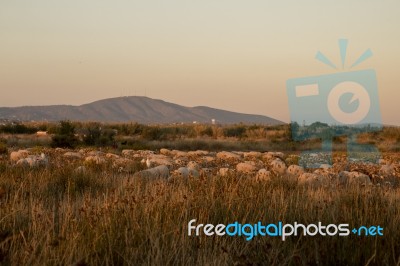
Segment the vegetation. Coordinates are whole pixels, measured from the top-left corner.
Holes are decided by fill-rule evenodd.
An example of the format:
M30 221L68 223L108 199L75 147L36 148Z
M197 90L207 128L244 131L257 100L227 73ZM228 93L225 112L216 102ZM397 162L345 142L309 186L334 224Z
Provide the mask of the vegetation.
M352 265L356 264L397 265L400 260L400 233L398 229L400 195L398 191L390 191L380 188L351 188L313 189L299 186L284 178L277 178L268 183L258 183L248 177L232 176L223 178L216 176L170 182L133 180L113 175L108 168L100 169L93 168L85 174L73 172L73 165L35 170L30 172L23 169L13 168L1 163L0 179L0 265L97 265L101 264L122 265L154 264L159 265L188 265L201 264L224 265L278 265ZM233 222L301 222L306 224L320 221L326 224L334 222L348 223L352 226L369 225L384 225L384 237L357 237L352 235L348 237L313 237L307 236L289 237L285 242L275 237L257 237L247 242L244 237L188 237L187 224L192 219L197 219L198 223L226 224Z
M144 169L145 165L135 158L121 172L108 158L100 165L93 161L68 159L48 147L73 147L90 151L100 147L104 150L111 149L116 152L125 148L157 150L163 148L183 150L230 150L267 151L312 149L319 145L318 140L296 142L291 139L290 125L275 127L256 125L235 125L227 126L205 125L160 125L79 123L63 121L58 124L35 125L27 123L26 128L45 129L51 134L42 138L29 133L24 135L4 133L0 139L0 265L96 265L100 264L123 265L186 265L201 264L224 265L351 265L355 264L390 265L400 265L400 233L398 226L400 219L400 191L398 187L381 186L312 188L299 185L294 181L281 176L274 176L271 182L258 182L246 175L235 174L224 177L213 175L197 178L149 181L132 178L132 174ZM204 236L192 237L187 236L187 224L192 219L197 219L197 223L228 224L236 221L275 223L279 221L290 223L347 223L351 226L372 225L384 225L384 237L350 236L346 237L298 236L289 237L284 243L277 237L257 237L247 242L244 237L208 237ZM34 153L44 152L50 161L49 166L30 169L14 166L6 155L11 151L19 148L35 146ZM381 132L360 133L359 140L364 143L375 144L383 151L394 151L399 148L400 128L385 127ZM346 137L335 137L334 142L343 150L346 144ZM42 143L41 138L50 141ZM77 171L83 165L85 170Z
M6 154L8 153L7 144L7 140L6 140L2 138L0 138L0 155L2 154Z
M73 148L77 146L78 140L76 136L75 135L75 127L71 122L67 121L61 121L56 133L52 138L52 142L51 145L52 147Z

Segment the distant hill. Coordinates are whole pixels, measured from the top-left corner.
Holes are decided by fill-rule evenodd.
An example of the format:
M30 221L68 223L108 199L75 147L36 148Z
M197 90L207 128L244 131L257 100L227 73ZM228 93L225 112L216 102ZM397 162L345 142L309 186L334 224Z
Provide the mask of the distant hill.
M130 97L120 97L101 100L91 103L78 106L66 105L38 106L8 107L0 107L0 119L5 119L27 121L56 121L68 119L74 121L122 122L157 123L161 124L174 123L191 123L194 121L201 123L211 123L211 119L215 119L219 123L224 124L241 123L254 123L275 125L284 123L280 121L266 116L237 113L203 106L193 107L187 107L159 100L138 96L132 96Z

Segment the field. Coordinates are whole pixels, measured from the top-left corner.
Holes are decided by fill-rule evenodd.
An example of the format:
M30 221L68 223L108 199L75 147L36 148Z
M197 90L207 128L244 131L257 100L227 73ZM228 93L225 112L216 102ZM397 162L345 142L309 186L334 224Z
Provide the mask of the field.
M264 134L223 137L166 138L161 141L117 134L111 143L100 145L80 142L71 148L52 147L55 135L39 138L31 134L19 135L7 133L3 135L5 149L0 161L0 265L191 265L195 264L222 265L400 265L400 193L399 184L400 178L399 129L390 128L377 135L362 135L362 142L378 144L383 157L377 165L354 163L347 163L340 138L334 154L333 167L295 172L300 148L313 147L316 143L291 144L284 130L274 129ZM248 242L245 236L188 236L188 222L193 219L205 224L254 223L312 223L333 224L347 223L351 227L380 225L385 235L381 236L291 236L284 241L279 237L256 236ZM169 171L167 179L145 169L165 164ZM28 147L18 160L13 160L13 152ZM22 158L34 158L36 163L17 163ZM283 163L284 171L281 170L279 161ZM273 146L275 152L267 152ZM227 149L234 152L219 152ZM348 173L359 173L355 177Z

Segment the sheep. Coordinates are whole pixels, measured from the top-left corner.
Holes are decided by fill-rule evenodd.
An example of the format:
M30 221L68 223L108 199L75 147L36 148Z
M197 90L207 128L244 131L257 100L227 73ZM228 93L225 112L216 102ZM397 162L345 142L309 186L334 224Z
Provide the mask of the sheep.
M200 167L198 163L193 161L190 161L187 165L186 167L189 169L200 170Z
M121 154L126 157L131 155L135 153L135 151L133 150L124 149L126 150L122 150Z
M105 159L99 156L89 156L85 158L85 162L91 164L89 163L93 163L99 165L105 163Z
M278 159L274 159L270 164L273 172L277 174L285 174L287 169L286 165L282 160Z
M264 168L262 169L261 169L257 172L256 177L256 181L270 181L272 176L272 173L266 169Z
M77 167L75 170L74 168L74 173L77 174L84 174L88 171L87 170L85 166L81 166Z
M28 167L35 168L33 167L46 166L48 165L48 160L44 153L43 152L40 156L36 156L32 155L26 158L19 159L16 163L17 166Z
M240 155L232 153L233 152L228 152L225 151L217 153L216 157L219 159L223 160L227 160L232 161L240 160Z
M372 184L372 183L369 176L365 174L358 172L354 171L350 172L346 171L343 171L339 173L339 183L343 185L357 185L359 184L364 185L368 185Z
M80 159L82 158L82 154L81 153L73 152L66 152L63 156L67 158L76 159Z
M249 163L240 163L236 165L236 169L238 171L236 172L249 174L255 172L257 170L256 166L253 165Z
M296 165L290 165L287 170L287 173L294 176L299 176L304 173L304 168L300 166Z
M11 152L10 156L10 160L13 162L16 162L20 160L21 159L25 158L29 156L29 152L26 150L21 150L17 151Z
M298 178L298 182L299 184L316 188L321 187L325 187L329 185L329 177L315 173L302 173Z
M161 165L159 166L141 171L134 174L134 177L146 178L151 179L157 179L159 178L164 179L168 179L169 175L169 168L165 165Z
M165 156L161 155L153 155L151 156L147 156L146 160L145 161L147 168L151 168L158 165L166 165L170 167L172 166L172 162L171 159Z
M148 157L145 162L147 167L147 168L151 168L152 167L152 163Z
M47 131L37 131L36 134L37 137L42 137L47 136Z
M227 168L220 168L218 171L218 173L221 177L225 177L233 174L234 172L234 170Z
M113 159L118 159L121 157L117 155L112 153L108 153L104 156L106 156L106 158Z
M174 176L176 176L181 177L187 179L185 178L189 178L192 169L190 169L186 167L182 167L178 168L178 169L174 171Z

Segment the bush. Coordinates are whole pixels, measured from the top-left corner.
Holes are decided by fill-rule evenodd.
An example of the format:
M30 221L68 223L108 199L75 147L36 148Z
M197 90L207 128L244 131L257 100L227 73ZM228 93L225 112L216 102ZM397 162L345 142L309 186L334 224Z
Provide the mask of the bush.
M3 138L0 138L0 154L8 154L7 144L7 140Z
M234 137L241 138L245 136L246 128L247 127L240 125L242 126L236 126L232 127L224 128L223 132L225 137Z
M22 124L13 124L15 125L10 124L8 125L4 125L0 127L0 132L11 134L32 134L36 132L37 132L37 128L33 127L29 127Z
M57 133L52 137L52 141L51 146L53 147L72 148L76 147L76 146L79 142L78 138L75 135L75 128L73 124L71 122L67 121L61 121L59 126L56 131Z
M202 130L201 133L202 136L207 136L212 137L213 135L213 129L209 126L208 126Z
M7 145L3 143L0 143L0 154L8 154L8 152Z
M153 126L155 127L147 127L143 129L142 134L142 138L148 140L160 140L162 136L162 132L160 128L161 127L157 127Z
M114 138L117 132L113 129L102 129L101 125L97 123L92 123L94 124L90 124L83 130L84 132L83 143L88 146L103 146L112 145L115 143Z

